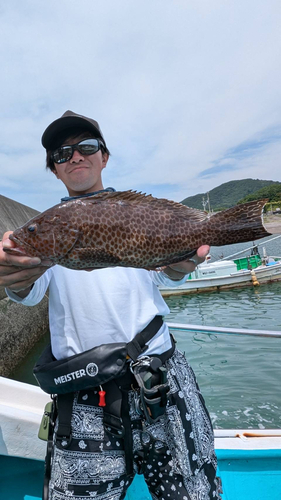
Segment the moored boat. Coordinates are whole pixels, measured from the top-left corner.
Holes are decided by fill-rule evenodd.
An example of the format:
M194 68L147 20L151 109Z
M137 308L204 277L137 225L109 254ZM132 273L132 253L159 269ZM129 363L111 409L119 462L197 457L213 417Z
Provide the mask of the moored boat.
M199 265L193 273L192 272L185 283L175 288L164 286L159 286L162 296L179 295L184 295L192 293L206 292L210 292L223 289L229 289L250 286L279 281L281 280L281 256L267 256L264 246L264 253L262 258L259 253L239 258L233 260L225 258L214 262L208 259L203 263Z

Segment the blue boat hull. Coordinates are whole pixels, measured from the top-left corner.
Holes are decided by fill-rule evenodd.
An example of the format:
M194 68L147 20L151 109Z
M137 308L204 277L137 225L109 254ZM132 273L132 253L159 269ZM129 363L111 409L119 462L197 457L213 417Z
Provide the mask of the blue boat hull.
M224 492L222 500L280 500L281 496L281 450L274 450L217 450L219 468L218 473L222 479ZM41 496L44 470L44 465L42 461L8 456L0 456L0 500L41 500ZM136 476L128 492L125 500L152 500L142 476Z

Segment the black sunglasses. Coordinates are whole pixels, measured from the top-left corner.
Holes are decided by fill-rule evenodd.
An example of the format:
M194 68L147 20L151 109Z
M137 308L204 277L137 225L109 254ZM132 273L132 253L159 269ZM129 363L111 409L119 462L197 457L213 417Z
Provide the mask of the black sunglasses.
M72 145L68 145L62 146L51 153L51 157L54 162L60 164L69 161L72 157L75 150L79 151L80 155L90 155L94 154L98 151L104 146L103 142L98 139L94 138L90 138L80 141L79 143Z

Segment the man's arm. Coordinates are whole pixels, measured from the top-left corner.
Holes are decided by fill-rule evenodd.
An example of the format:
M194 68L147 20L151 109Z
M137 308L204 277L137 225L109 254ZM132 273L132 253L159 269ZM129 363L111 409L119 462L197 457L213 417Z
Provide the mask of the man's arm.
M12 231L8 231L3 235L3 239L0 243L0 287L5 288L17 294L21 298L25 298L29 293L33 284L47 269L49 265L47 262L43 264L40 259L36 257L18 256L11 255L2 249L8 249L13 247L16 245L8 238Z

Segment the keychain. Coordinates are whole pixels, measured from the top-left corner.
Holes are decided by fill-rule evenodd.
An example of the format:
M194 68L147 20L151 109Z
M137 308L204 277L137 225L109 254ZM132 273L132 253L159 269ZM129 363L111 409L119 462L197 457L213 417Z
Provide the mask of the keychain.
M103 389L101 385L100 388L100 390L98 394L99 394L99 401L98 406L103 407L107 406L106 405L105 398L106 393Z

